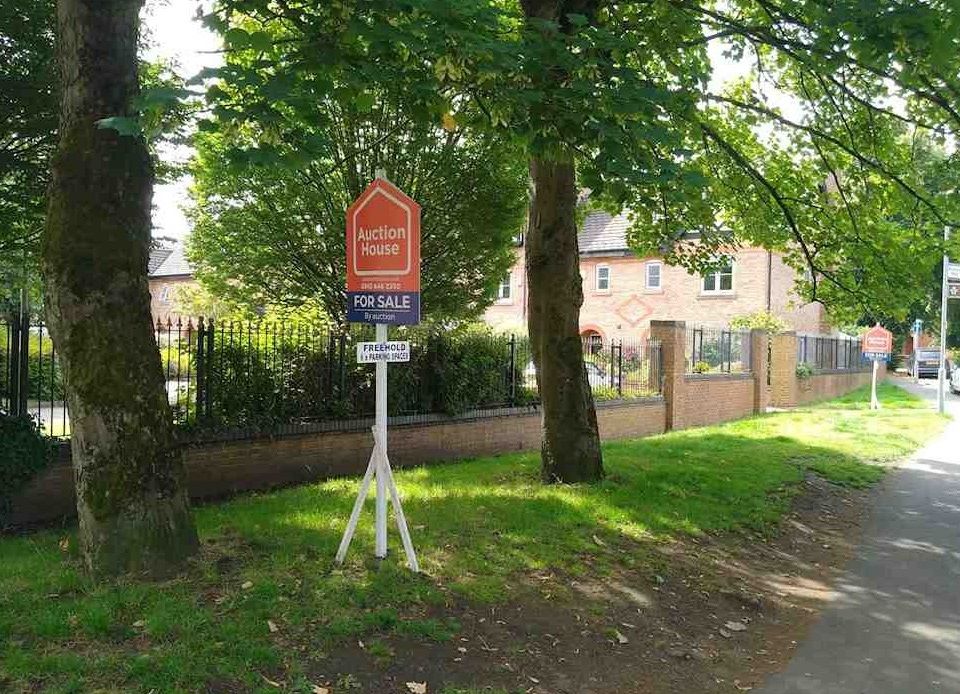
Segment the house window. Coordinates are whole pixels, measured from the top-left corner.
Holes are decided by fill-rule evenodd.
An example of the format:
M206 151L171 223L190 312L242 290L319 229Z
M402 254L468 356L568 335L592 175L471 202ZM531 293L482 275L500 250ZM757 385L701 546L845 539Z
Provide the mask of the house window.
M610 290L610 266L600 265L596 269L596 290L603 292Z
M646 264L646 280L645 285L647 290L660 290L662 287L661 281L662 263L658 262L650 262Z
M716 269L703 275L702 280L702 294L730 294L733 290L733 265L731 261L727 261Z
M510 300L512 296L511 291L511 285L512 273L508 272L504 278L501 281L498 287L497 296L498 301L502 301L506 302Z
M170 304L170 289L169 285L164 285L161 290L159 299L160 303L165 304Z

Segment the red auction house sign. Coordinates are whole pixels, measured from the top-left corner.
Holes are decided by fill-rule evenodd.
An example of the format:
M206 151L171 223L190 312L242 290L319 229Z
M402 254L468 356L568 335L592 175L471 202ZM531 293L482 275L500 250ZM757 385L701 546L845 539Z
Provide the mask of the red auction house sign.
M380 324L417 324L420 319L420 206L400 189L382 178L376 178L348 209L346 221L347 303L347 321Z
M886 358L893 352L893 338L892 333L878 324L866 331L862 338L862 353L866 356L872 358Z

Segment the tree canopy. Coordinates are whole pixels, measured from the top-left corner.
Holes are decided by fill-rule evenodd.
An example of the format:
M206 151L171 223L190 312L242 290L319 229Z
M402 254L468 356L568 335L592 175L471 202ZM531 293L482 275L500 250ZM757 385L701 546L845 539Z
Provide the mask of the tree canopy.
M43 228L50 167L58 136L59 100L54 42L55 0L41 0L25 3L14 0L0 0L0 92L4 97L0 102L0 306L8 302L21 287L29 289L35 307L42 301L38 263L39 238ZM158 152L161 143L183 142L192 106L181 99L187 95L182 81L167 63L140 60L139 75L143 90L137 105L138 118L107 118L107 122L129 122L146 131L158 178L178 175L178 168L164 163Z
M0 92L5 96L0 102L0 304L6 299L10 289L22 286L25 280L32 284L36 282L36 252L43 223L45 189L48 178L48 161L56 144L57 122L56 68L53 52L53 0L41 0L26 4L12 0L0 0Z
M211 96L215 113L237 124L282 122L285 112L307 97L301 76L310 72L312 88L330 88L362 105L374 84L401 85L409 107L434 123L446 118L466 128L497 132L541 153L566 148L576 153L579 183L612 206L631 209L635 218L632 240L637 250L655 250L693 269L704 269L722 251L750 243L785 252L789 263L807 274L806 297L823 300L841 314L900 313L916 298L916 269L905 258L935 256L942 250L941 228L957 223L951 189L928 190L914 158L916 141L938 142L956 132L960 125L959 20L957 8L935 0L919 3L795 0L570 2L564 17L523 20L522 7L512 2L415 0L328 3L321 6L276 5L265 0L223 0L207 21L224 29L228 50L269 64L269 72L233 66L217 73L225 82L243 89L243 95L216 87ZM740 83L716 92L710 78L722 53L727 61L752 61L753 69ZM274 60L275 25L284 26L283 60ZM683 241L688 231L699 231L701 243L692 246ZM836 185L829 197L819 191L828 176ZM783 96L798 105L795 114L783 106Z

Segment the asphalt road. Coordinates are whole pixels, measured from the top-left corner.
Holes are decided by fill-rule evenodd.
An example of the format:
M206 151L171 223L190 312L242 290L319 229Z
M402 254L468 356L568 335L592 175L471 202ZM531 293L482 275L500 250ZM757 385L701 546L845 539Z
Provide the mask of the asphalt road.
M784 672L775 675L758 691L762 694L891 694L960 693L960 397L948 394L947 409L956 418L942 435L886 479L877 497L861 543L844 576L836 585L834 597ZM923 381L917 386L905 379L897 379L898 383L936 403L934 381Z

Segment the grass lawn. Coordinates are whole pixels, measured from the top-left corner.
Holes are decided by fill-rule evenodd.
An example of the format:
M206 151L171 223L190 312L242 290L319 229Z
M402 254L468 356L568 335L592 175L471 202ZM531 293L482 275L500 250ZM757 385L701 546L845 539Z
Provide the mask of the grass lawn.
M77 568L72 531L48 531L0 540L0 690L68 692L278 691L269 681L285 683L284 692L311 692L318 671L329 675L335 692L351 690L352 682L325 669L325 654L347 640L363 639L369 656L389 660L392 650L377 639L388 633L428 640L454 639L459 626L444 607L456 602L508 604L530 587L530 576L545 568L570 577L600 579L624 565L656 573L643 546L681 534L775 530L804 476L811 470L838 484L865 486L883 476L881 463L904 456L941 429L945 421L912 396L894 386L881 385L882 410L870 413L866 388L830 403L723 425L604 445L607 480L594 486L544 487L538 483L538 455L518 454L400 472L397 477L425 575L413 576L403 568L398 540L391 526L391 558L377 569L373 561L372 505L367 509L345 567L333 568L332 559L357 489L357 479L338 480L242 498L197 509L196 517L204 543L203 557L182 578L157 584L126 582L94 586ZM553 598L561 603L575 599L561 588ZM627 545L633 551L614 553L604 548Z

